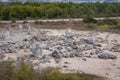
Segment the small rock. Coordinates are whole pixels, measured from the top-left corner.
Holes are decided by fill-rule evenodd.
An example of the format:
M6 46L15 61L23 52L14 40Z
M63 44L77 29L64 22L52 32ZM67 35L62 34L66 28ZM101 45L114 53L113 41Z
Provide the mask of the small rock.
M66 65L64 65L63 68L68 68L68 66Z
M81 59L84 61L87 61L87 59L85 58Z
M68 62L64 62L64 64L68 64Z
M115 52L120 52L120 45L116 45L112 47L112 50Z
M33 45L32 48L32 54L36 57L41 57L42 55L42 48L40 43L37 43Z
M116 59L117 57L111 54L105 53L103 53L97 56L100 58L103 59Z
M102 45L100 44L95 44L97 45L95 46L102 47Z
M63 57L62 56L62 52L58 50L56 50L52 53L52 57L59 58Z

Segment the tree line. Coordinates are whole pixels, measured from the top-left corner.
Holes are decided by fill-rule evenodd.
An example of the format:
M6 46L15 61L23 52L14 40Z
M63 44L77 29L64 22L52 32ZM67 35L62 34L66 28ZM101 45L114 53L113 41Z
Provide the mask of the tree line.
M88 16L97 17L105 17L116 16L120 16L120 3L84 3L80 4L70 3L43 3L33 2L29 2L24 4L20 3L13 3L5 5L6 4L0 4L0 19L3 20L10 20L15 19L15 20L32 19L49 19L66 18L83 18Z

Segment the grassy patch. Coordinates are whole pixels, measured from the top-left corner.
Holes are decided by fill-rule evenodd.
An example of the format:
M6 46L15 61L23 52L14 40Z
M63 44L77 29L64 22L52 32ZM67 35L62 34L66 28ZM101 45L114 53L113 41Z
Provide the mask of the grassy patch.
M103 78L92 75L85 74L73 73L75 74L71 73L68 73L64 74L59 71L59 69L48 68L43 70L38 71L37 69L37 71L33 69L32 69L31 65L27 65L23 63L21 63L21 67L20 65L18 69L17 70L14 66L13 67L11 62L3 62L1 63L0 64L1 65L0 72L0 80L104 80Z
M101 21L100 24L101 25L117 25L118 23L119 22L115 19L105 19Z
M96 24L91 23L87 25L86 28L87 29L96 29Z
M108 30L109 28L109 26L107 25L102 25L98 26L98 29L101 30Z

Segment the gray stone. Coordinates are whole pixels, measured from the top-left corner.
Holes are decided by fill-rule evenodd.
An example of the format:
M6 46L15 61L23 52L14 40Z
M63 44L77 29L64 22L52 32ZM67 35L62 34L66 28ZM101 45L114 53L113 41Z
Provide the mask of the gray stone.
M87 59L85 58L81 59L84 61L87 61Z
M73 38L65 37L64 41L69 44L72 44L73 42Z
M74 52L70 52L70 56L71 58L76 56L76 52L72 51Z
M99 37L98 38L97 37L95 41L97 42L100 42L101 43L105 41L100 37Z
M63 55L61 51L57 50L56 50L52 53L52 57L59 58L61 58Z
M64 65L63 68L68 68L68 66L66 65Z
M83 52L79 53L76 52L75 55L77 57L84 57L84 54L81 53Z
M85 43L90 44L94 44L93 40L90 38L86 38L88 39L83 39Z
M94 48L94 46L89 44L86 44L85 50L90 50Z
M8 31L1 31L0 34L0 39L4 40L10 37L10 32Z
M65 33L65 36L64 41L70 44L72 44L74 36L75 36L74 32L69 28L68 28Z
M9 53L16 53L17 51L17 50L14 46L10 46L9 49Z
M94 46L101 47L102 47L102 44L97 44Z
M70 55L67 51L64 55L65 58L69 58L70 56Z
M68 28L65 33L67 34L65 36L68 38L73 38L74 36L74 32L70 29L72 28Z
M30 42L24 42L24 47L26 48L30 48Z
M112 47L112 50L115 52L120 52L120 45L116 45Z
M58 50L62 50L63 49L62 46L57 47Z
M32 54L36 57L41 57L42 55L42 48L40 43L37 43L33 45L32 48Z
M86 43L90 44L94 44L92 39L86 39Z
M116 59L117 57L111 54L107 53L103 53L97 56L100 58L103 59Z
M73 51L74 50L70 47L65 47L65 49L69 52Z
M40 38L41 41L47 41L49 39L48 36L44 35L41 35Z
M15 53L17 50L16 46L15 48L15 43L5 43L1 45L1 49L6 53Z
M78 49L78 48L77 44L73 44L72 47L74 49Z

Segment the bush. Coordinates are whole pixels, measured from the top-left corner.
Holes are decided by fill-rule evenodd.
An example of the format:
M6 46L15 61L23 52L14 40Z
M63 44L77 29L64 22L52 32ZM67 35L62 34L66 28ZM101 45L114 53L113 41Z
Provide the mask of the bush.
M108 25L101 25L97 27L99 28L97 29L104 30L108 30L109 29Z
M88 29L95 29L96 27L96 25L92 23L89 24L85 27Z
M16 69L13 65L12 67L12 62L0 62L1 67L0 70L0 80L92 80L96 79L103 80L103 78L98 79L100 78L99 77L91 75L83 74L76 74L78 73L74 74L68 73L64 74L59 71L59 69L55 69L49 68L39 71L38 69L37 71L33 69L31 65L26 65L28 64L21 63L18 69Z
M97 23L97 20L92 17L87 17L83 19L83 22L86 23Z
M87 15L93 16L96 17L100 17L115 16L119 16L120 14L120 3L102 3L104 4L96 3L89 3L92 5L90 5L86 3L81 4L67 3L41 3L35 2L37 3L31 2L23 4L13 3L15 4L6 4L8 5L1 4L0 7L0 19L3 20L11 20L9 19L14 18L18 20L29 19L46 19L51 18L49 19L54 18L82 18ZM96 23L96 20L92 19L93 20L92 22ZM19 1L21 0L17 0Z
M103 20L100 24L105 25L105 24L110 25L117 25L118 23L116 19L107 19Z

